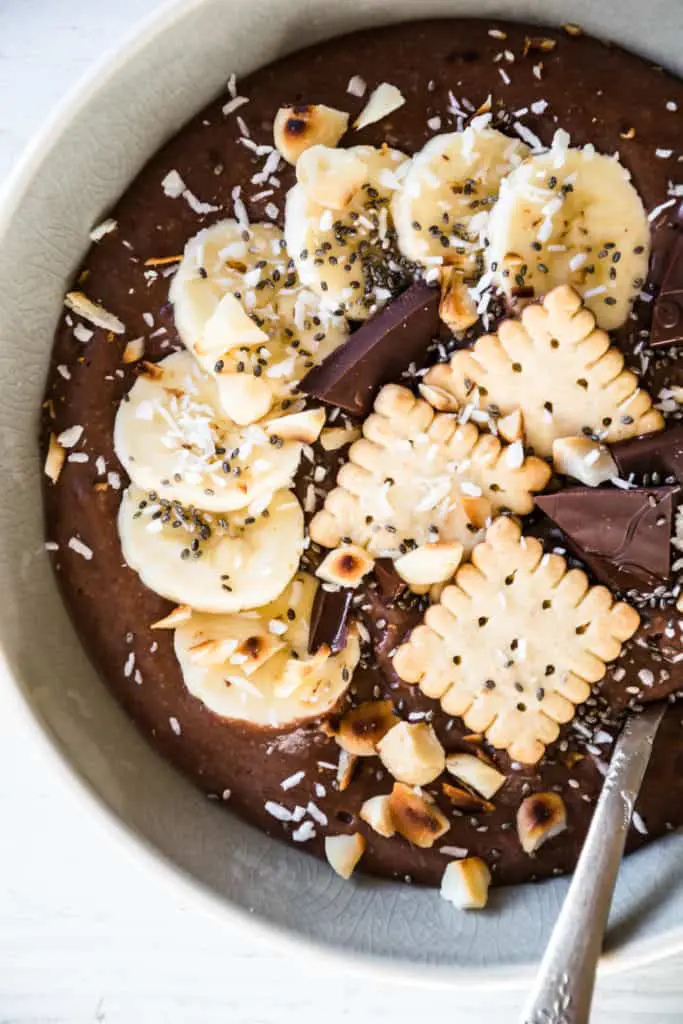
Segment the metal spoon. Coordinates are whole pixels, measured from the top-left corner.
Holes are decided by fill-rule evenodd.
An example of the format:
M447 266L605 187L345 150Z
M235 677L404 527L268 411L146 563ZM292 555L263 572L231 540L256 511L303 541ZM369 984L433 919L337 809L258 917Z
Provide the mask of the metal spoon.
M615 884L635 804L651 754L654 740L665 710L665 704L655 704L643 713L629 717L616 744L599 800L569 889L542 960L534 987L522 1017L523 1024L588 1024L595 976Z

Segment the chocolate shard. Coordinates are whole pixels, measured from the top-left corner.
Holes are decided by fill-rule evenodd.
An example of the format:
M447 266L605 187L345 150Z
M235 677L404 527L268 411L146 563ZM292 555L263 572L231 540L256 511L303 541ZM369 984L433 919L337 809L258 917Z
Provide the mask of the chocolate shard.
M659 293L653 305L650 345L654 347L667 346L683 341L683 232L678 232L667 261Z
M678 487L640 488L630 490L577 487L536 498L536 503L560 528L577 556L584 561L600 581L617 590L648 590L666 581L670 572L674 497L679 491Z
M353 593L351 589L341 589L330 592L319 585L315 595L311 615L308 650L312 655L323 645L327 645L333 655L346 647Z
M669 476L675 477L683 485L683 424L666 430L616 443L610 449L621 476L627 477L632 473L639 476L656 472L665 478Z
M384 600L391 601L395 600L407 589L407 585L396 570L393 560L389 558L380 558L375 561L374 571L378 590Z
M338 348L319 365L313 368L301 381L300 390L326 403L340 407L357 416L365 416L371 411L375 395L383 384L397 380L405 369L413 362L422 362L429 342L439 334L439 310L440 290L417 282L353 333L345 344Z

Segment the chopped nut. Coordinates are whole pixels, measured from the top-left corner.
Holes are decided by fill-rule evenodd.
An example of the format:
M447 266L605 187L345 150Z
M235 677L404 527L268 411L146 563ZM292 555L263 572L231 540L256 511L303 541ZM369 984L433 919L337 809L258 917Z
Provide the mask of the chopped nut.
M122 363L127 364L135 362L141 359L144 353L145 345L145 341L144 337L139 337L128 342L123 351L122 356Z
M382 794L368 799L362 804L359 814L360 818L382 837L389 838L395 835L395 829L391 809L391 794Z
M413 785L424 785L432 781L442 773L445 767L445 752L431 725L424 722L411 723L403 721L391 729L377 745L378 754L386 768L396 780Z
M521 845L526 853L531 854L537 851L543 843L563 832L567 828L566 808L562 798L554 792L535 793L527 798L521 804L517 814L517 829Z
M447 865L442 879L440 893L443 898L452 903L460 909L482 909L487 905L491 874L486 864L480 857L469 857L464 859L452 861Z
M361 435L360 429L356 427L351 427L345 428L339 427L337 428L329 428L322 431L320 435L320 444L325 451L336 451L358 439Z
M205 325L201 341L194 341L193 350L196 355L205 358L219 359L229 350L241 345L250 346L257 346L268 342L268 336L249 315L240 301L233 293L227 292L221 299Z
M396 832L420 848L429 848L450 829L450 821L425 795L416 792L407 785L396 782L389 798L391 814Z
M358 760L356 756L350 754L346 751L342 749L340 752L336 779L338 789L341 793L347 789L351 781L354 770Z
M578 37L583 35L583 29L578 24L574 23L566 23L562 25L563 30L569 35L573 37Z
M575 478L588 486L596 487L620 474L608 447L590 439L576 436L555 439L552 444L553 465L556 472Z
M178 625L189 620L192 615L192 608L188 605L178 605L165 617L151 624L151 629L173 629Z
M523 55L525 58L530 51L536 51L549 52L554 50L557 45L557 40L546 37L527 37L525 39L523 49Z
M153 363L145 360L141 362L139 369L140 374L151 379L159 380L163 378L164 374L164 368L159 364Z
M359 832L348 835L325 836L324 844L326 857L330 865L339 876L346 879L350 877L363 854L366 846L366 841Z
M374 565L374 561L363 548L351 544L340 546L329 553L318 568L317 573L318 577L325 581L342 586L352 588L358 586L364 576L371 571Z
M50 434L48 451L44 466L44 473L50 479L53 484L57 483L64 465L66 456L66 450L58 441L54 433Z
M264 424L264 430L269 436L281 438L286 441L297 441L310 444L316 441L325 422L325 412L323 408L311 409L275 418Z
M441 299L439 307L440 319L455 333L463 332L478 321L478 317L476 304L472 298L466 284L454 268L448 267L441 274Z
M457 542L436 542L420 546L400 557L395 562L395 568L403 580L412 586L428 586L435 583L441 583L451 579L461 561L463 553L463 546Z
M444 389L431 385L420 383L418 387L421 395L432 407L442 412L457 412L459 408L459 404L454 395Z
M490 812L495 809L494 805L483 797L462 788L443 782L441 787L444 794L456 809L469 813Z
M315 145L335 147L347 130L349 117L348 113L320 104L281 107L275 116L273 129L275 146L285 160L294 165L304 151Z
M620 138L628 140L635 138L636 134L635 128L631 127L624 131L620 131Z
M524 440L524 426L523 413L519 408L499 419L497 423L498 434L506 441L512 444L513 443Z
M308 197L320 205L336 210L344 209L366 180L367 172L367 164L351 151L334 149L322 146L313 146L304 152L298 161L296 169L297 180Z
M250 374L230 373L217 377L216 381L222 408L234 421L241 425L252 423L263 418L270 410L273 400L273 392L269 383L261 377L257 377Z
M64 305L75 313L96 326L116 334L121 334L125 332L125 326L120 319L87 297L83 292L73 291L66 294L64 301Z
M493 797L503 785L506 777L496 769L484 763L479 757L465 753L458 753L447 756L446 767L451 774L461 782L470 787L487 799Z
M392 702L387 700L366 702L346 713L339 724L336 740L341 747L349 753L358 756L375 756L377 752L377 745L391 728L398 723Z
M404 105L405 99L398 88L383 81L373 92L361 113L354 123L355 130L360 130L382 119Z
M150 257L144 260L144 265L148 267L163 266L181 262L183 257L181 253L180 255L176 255L161 257Z

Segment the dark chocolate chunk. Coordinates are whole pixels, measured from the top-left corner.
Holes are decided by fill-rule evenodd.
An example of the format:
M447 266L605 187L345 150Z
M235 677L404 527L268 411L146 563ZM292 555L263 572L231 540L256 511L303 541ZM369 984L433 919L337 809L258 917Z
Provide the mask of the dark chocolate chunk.
M650 343L651 347L667 346L683 341L683 233L679 232L670 252L659 293L653 305L653 310Z
M399 597L407 588L407 585L396 570L393 560L389 558L380 558L375 561L374 571L378 586L378 590L384 600L392 601Z
M642 488L629 490L577 487L536 498L536 503L562 530L574 551L601 581L618 590L652 588L664 582L670 574L673 512L673 496L680 490L676 487Z
M327 591L321 585L316 591L312 609L308 653L313 654L325 643L333 654L343 650L346 645L349 625L349 618L354 590L346 588L335 591Z
M307 374L300 383L300 390L329 404L340 407L357 416L365 416L370 412L377 391L384 383L397 380L411 362L422 362L428 343L439 334L439 290L417 282L380 312L357 329L347 341Z
M638 475L649 474L657 472L665 477L673 476L683 485L683 425L659 432L616 443L610 449L621 476L627 477L632 473Z

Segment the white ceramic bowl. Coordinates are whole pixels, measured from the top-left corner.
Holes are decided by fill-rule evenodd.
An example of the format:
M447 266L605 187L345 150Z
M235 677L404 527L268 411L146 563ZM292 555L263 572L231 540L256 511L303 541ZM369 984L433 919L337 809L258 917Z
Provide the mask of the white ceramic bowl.
M564 880L494 892L486 914L458 914L433 891L362 879L345 885L324 864L269 839L210 802L149 748L95 675L81 649L59 597L42 545L41 472L36 449L37 417L53 333L66 283L88 245L88 233L160 144L222 88L230 71L239 75L310 42L355 28L417 16L479 13L560 23L571 20L683 72L683 4L678 0L651 0L646 4L624 0L500 0L347 0L335 4L320 0L184 0L164 9L80 86L33 145L11 183L0 216L0 586L4 597L0 626L0 682L47 739L51 758L72 787L83 792L110 832L161 874L194 891L205 906L281 938L286 937L405 979L471 985L524 984L530 965L538 959L566 888ZM621 968L683 949L683 887L677 886L683 854L683 836L679 833L628 859L623 868L612 914L606 968Z

